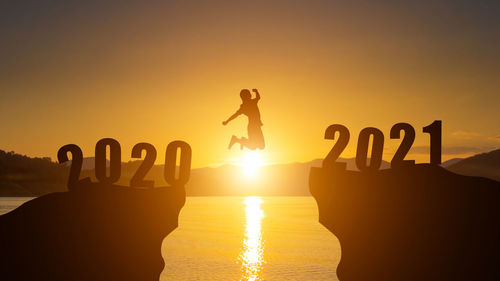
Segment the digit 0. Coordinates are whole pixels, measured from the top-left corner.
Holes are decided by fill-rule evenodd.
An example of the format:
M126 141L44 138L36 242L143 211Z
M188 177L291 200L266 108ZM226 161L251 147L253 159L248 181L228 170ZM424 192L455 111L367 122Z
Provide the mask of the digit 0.
M167 147L166 152L165 165L164 176L166 181L169 185L176 186L181 186L185 185L188 181L190 176L191 160L192 151L190 146L185 142L176 140L170 143ZM180 160L178 176L176 179L176 166L178 150L180 150Z
M356 161L357 168L361 171L374 171L379 169L381 165L382 159L384 140L384 135L378 128L369 127L362 130L359 135L357 148ZM367 165L367 159L369 142L370 136L373 136L373 141L371 155L370 163L371 164Z
M119 142L114 139L110 138L105 138L98 141L95 147L95 175L98 181L102 183L109 184L114 183L119 180L121 173L121 148ZM110 155L109 177L107 174L106 156L106 152L108 145L110 149Z

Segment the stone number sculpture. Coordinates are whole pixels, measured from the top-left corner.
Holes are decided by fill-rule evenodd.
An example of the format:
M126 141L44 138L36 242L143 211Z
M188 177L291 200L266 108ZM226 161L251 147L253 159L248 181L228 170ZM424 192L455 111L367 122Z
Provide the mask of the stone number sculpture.
M121 148L119 142L111 138L105 138L98 141L95 147L95 175L98 181L105 184L112 184L118 181L121 175ZM164 176L167 183L172 186L183 186L188 182L190 175L191 157L192 153L191 148L186 142L177 140L172 142L167 146L165 160ZM131 158L142 158L142 151L146 151L144 159L130 181L130 187L154 187L154 181L143 179L153 166L157 156L157 152L154 146L148 143L138 143L132 148ZM72 154L72 160L67 188L72 189L79 180L83 162L83 154L81 148L74 144L69 144L60 148L58 152L58 159L59 163L69 162L68 153ZM178 149L181 152L178 171L178 175L176 178L176 168ZM106 151L109 146L109 174L107 174L107 162Z
M370 171L377 170L381 167L384 142L384 134L379 129L372 127L368 127L361 130L358 139L356 157L356 165L359 170L364 171ZM350 138L350 132L346 127L340 124L333 124L328 127L325 132L325 139L335 140L336 133L338 133L338 139L328 154L323 161L323 167L329 168L346 169L346 163L336 162L340 155L346 147ZM391 161L391 168L414 165L415 160L403 160L413 144L415 137L415 130L409 123L398 123L391 128L390 135L391 139L401 139L401 131L404 131L404 136L400 145L393 157ZM423 133L430 133L430 163L437 165L441 164L442 120L436 120L431 124L423 128ZM369 164L367 164L369 141L372 135L373 141Z

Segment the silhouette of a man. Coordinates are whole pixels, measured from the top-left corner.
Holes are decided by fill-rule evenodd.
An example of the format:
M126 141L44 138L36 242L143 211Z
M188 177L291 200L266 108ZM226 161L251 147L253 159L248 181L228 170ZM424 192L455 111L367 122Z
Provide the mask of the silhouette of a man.
M264 138L261 127L264 124L261 122L259 109L257 104L260 99L260 95L257 89L253 89L256 95L256 97L252 99L252 95L248 89L244 89L240 91L240 96L242 100L242 103L239 110L238 110L231 116L225 121L223 121L223 125L225 125L229 122L237 117L242 114L246 115L248 118L248 138L243 137L239 138L233 135L230 141L228 148L229 150L236 143L240 143L240 148L242 149L246 147L251 150L260 149L264 149L265 145Z

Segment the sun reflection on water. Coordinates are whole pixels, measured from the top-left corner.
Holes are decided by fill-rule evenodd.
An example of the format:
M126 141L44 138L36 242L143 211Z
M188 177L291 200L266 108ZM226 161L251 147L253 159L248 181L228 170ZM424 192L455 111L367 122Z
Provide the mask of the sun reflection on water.
M246 221L245 238L244 236L243 246L239 258L242 264L242 276L240 281L254 281L261 280L261 274L263 262L263 244L261 228L261 221L264 216L264 213L260 206L263 202L261 197L250 196L245 198L244 202L245 206Z

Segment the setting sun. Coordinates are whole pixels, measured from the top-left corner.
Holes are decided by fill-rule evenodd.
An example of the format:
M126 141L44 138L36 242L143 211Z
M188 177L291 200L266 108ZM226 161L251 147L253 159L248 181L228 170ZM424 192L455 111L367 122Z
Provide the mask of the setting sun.
M261 166L263 166L264 162L260 151L247 151L243 157L243 158L240 164L243 170L244 175L249 178L253 178L257 177Z

